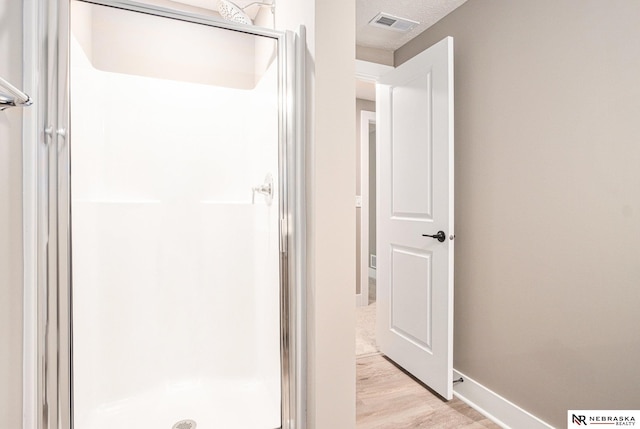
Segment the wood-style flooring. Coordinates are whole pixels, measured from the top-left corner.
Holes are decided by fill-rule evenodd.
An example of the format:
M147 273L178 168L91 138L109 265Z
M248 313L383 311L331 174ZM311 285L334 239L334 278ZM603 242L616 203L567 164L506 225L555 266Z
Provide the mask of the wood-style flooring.
M356 386L357 396L357 429L420 429L427 428L450 429L473 429L500 428L500 427L458 399L447 402L442 399L388 360L380 354L357 357L357 382Z

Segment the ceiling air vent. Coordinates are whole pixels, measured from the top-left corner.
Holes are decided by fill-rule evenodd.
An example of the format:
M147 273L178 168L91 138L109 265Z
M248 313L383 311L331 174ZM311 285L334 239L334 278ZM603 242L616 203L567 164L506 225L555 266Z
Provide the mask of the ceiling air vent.
M383 13L378 13L370 22L369 20L369 25L377 27L385 28L401 32L408 32L420 23L415 21L404 18L397 17L389 14Z

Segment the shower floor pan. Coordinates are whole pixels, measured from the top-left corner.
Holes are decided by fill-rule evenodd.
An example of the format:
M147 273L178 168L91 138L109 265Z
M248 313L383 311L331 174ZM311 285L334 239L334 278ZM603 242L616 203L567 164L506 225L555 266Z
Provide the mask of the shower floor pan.
M131 427L161 429L172 429L178 423L191 420L197 424L191 428L186 424L177 426L185 429L272 429L280 427L280 391L270 391L265 385L253 382L231 381L223 381L210 386L174 386L147 392L121 400L102 405L91 410L82 410L82 399L76 398L74 427L85 429L111 429L119 427Z

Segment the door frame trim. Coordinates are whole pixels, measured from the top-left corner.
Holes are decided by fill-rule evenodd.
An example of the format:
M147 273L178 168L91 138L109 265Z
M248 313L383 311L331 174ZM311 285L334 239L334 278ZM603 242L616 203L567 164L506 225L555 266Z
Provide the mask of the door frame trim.
M368 279L370 275L369 269L368 252L369 241L368 234L362 234L365 230L364 213L369 211L368 187L369 183L368 170L369 161L368 138L366 138L366 146L363 139L363 118L361 114L360 120L361 134L360 142L361 152L361 193L362 197L361 220L361 229L360 227L361 238L360 243L361 247L360 270L360 293L356 295L356 306L364 306L368 305L369 296L368 291ZM395 68L392 66L356 59L355 72L356 79L364 81L376 83L379 78ZM374 114L373 122L376 121L375 115L378 110L376 100L376 112L368 112ZM366 216L366 229L369 228L368 216ZM366 164L366 176L363 172ZM366 242L362 240L366 236ZM364 155L366 149L366 160ZM366 134L368 137L368 128Z
M364 81L373 82L377 82L378 79L389 71L393 70L395 68L392 66L356 59L356 63L355 67L356 71L356 78Z

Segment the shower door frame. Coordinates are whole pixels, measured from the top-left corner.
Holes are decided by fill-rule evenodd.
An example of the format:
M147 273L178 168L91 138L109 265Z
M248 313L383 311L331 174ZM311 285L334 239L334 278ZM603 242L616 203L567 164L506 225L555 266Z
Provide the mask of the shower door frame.
M72 0L25 0L25 68L31 66L31 81L39 98L38 115L25 123L25 148L29 157L24 160L25 176L35 180L28 192L36 194L34 203L25 211L25 231L31 227L37 231L37 244L25 249L25 278L34 277L35 282L25 282L25 303L24 398L23 429L73 429L73 342L71 252L70 143L72 136L70 129L69 82L70 4ZM114 8L273 39L277 42L279 118L278 122L279 230L281 405L281 429L305 429L305 363L304 282L305 274L304 251L305 247L304 184L304 27L297 34L232 23L207 16L169 9L127 0L78 0L87 3Z

